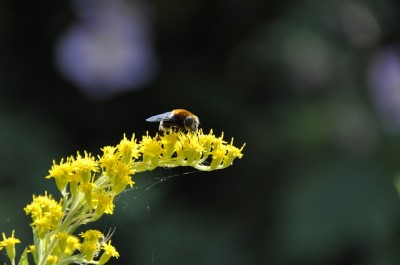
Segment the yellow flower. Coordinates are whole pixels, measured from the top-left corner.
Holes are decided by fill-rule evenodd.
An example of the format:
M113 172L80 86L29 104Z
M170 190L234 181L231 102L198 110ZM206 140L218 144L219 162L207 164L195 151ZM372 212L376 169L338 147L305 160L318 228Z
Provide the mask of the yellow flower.
M30 214L32 218L33 222L32 221L31 226L35 228L38 232L39 237L42 238L44 237L46 233L58 227L59 222L64 214L61 205L53 199L51 195L47 195L47 191L44 196L38 195L40 196L33 196L33 202L27 205L24 209L27 215Z
M198 134L189 132L188 134L180 134L180 139L179 139L183 146L183 151L185 154L184 156L188 165L198 164L197 163L202 157L204 151L205 151L203 146L202 145L199 141L199 139Z
M100 231L96 230L87 230L87 231L80 234L83 239L84 237L84 242L82 243L80 252L86 256L87 263L93 259L95 253L99 251L100 247L99 242L99 240L104 238L104 236Z
M143 155L143 162L150 165L149 169L151 169L157 167L159 160L160 157L163 151L163 149L161 145L161 143L158 139L158 135L156 135L153 139L151 136L147 135L142 137L142 141L140 142L141 146L140 152L141 151Z
M112 182L114 192L117 194L121 193L126 187L128 185L132 188L134 183L131 178L130 176L134 174L136 172L135 171L132 167L131 163L126 164L124 163L118 162L113 165L113 168L106 172L108 172Z
M98 242L98 240L104 238L104 235L100 231L92 229L88 230L84 232L81 232L79 235L87 241L91 241Z
M65 188L66 186L69 181L69 176L74 173L71 172L73 172L73 168L71 166L71 157L68 157L65 163L63 159L62 158L59 165L56 164L55 160L53 160L53 164L50 170L49 171L49 175L45 177L48 179L54 177L57 186L61 193Z
M134 158L136 159L140 157L141 154L139 150L139 146L136 142L135 136L133 133L131 140L128 140L125 135L121 141L117 146L118 151L124 163L128 163Z
M85 195L86 202L91 203L92 199L93 190L95 189L96 185L92 183L84 183L79 186L79 188Z
M211 151L212 157L212 161L210 167L211 170L213 170L217 168L222 162L225 159L227 151L226 146L222 145L217 145L218 147L213 149L212 153Z
M97 264L101 265L105 264L111 257L114 257L118 259L119 255L119 254L116 250L114 246L111 245L111 239L108 243L108 244L104 242L102 244L102 248L104 251L99 260L99 263Z
M34 245L30 246L28 252L32 252L34 263L39 264L105 264L112 257L118 258L119 254L109 240L100 232L96 230L89 230L80 234L82 241L73 234L80 226L97 220L104 214L113 214L115 197L125 190L127 186L133 187L134 183L132 176L145 171L152 170L157 167L167 167L190 166L199 170L208 171L220 169L230 166L236 158L242 158L244 145L240 148L235 147L232 140L228 144L224 139L223 132L220 137L215 136L212 130L206 135L201 130L187 132L175 131L169 131L151 136L147 133L138 143L134 135L129 139L124 135L122 140L116 146L106 146L102 148L103 154L96 157L87 152L62 159L58 165L54 160L47 179L54 178L63 198L58 202L45 192L45 195L33 196L33 201L24 208L26 214L31 216L32 220L31 226L34 232ZM15 259L15 244L20 241L14 237L14 230L10 238L6 238L3 232L3 239L0 243L0 249L5 248L10 259Z
M59 232L58 234L57 232L56 238L58 239L57 250L52 252L54 253L52 254L57 253L61 253L63 254L65 250L66 246L66 242L69 235L68 233L64 232Z
M99 162L101 167L107 169L111 167L116 163L119 161L118 155L116 155L116 153L117 147L110 146L106 146L100 150L104 151L103 152L103 154L100 158L99 156Z
M98 170L98 163L95 158L95 157L91 156L91 154L85 151L84 153L84 157L82 157L78 151L76 158L72 163L71 165L75 173L80 176L80 181L84 183L88 183L91 179L91 173L93 172L97 172Z
M98 252L98 247L97 243L93 242L83 242L81 246L81 253L84 254L87 262L90 262L93 258L96 252Z
M14 237L14 235L15 231L13 229L11 237L6 237L4 232L3 234L2 232L3 239L4 240L0 241L0 250L4 247L6 248L6 252L8 256L11 261L14 261L15 257L15 246L17 243L21 243L21 241L17 238Z
M204 150L204 152L209 153L211 149L212 145L216 138L215 137L213 134L213 130L210 130L209 135L203 134L202 130L198 133L199 143L203 148Z
M28 252L33 253L34 253L36 249L35 245L29 245L28 248Z
M56 263L58 259L58 257L53 255L49 255L47 259L46 265L52 265L56 264Z
M204 171L209 171L224 168L231 165L235 158L240 158L243 156L242 152L244 144L240 149L234 146L232 140L229 145L223 138L223 132L220 137L216 137L211 130L208 134L204 134L202 130L198 130L194 132L190 132L168 131L159 136L157 134L153 137L148 135L144 136L139 144L142 155L142 160L136 160L132 162L132 166L137 172L141 172L154 169L156 166L163 167L191 166Z
M100 191L94 191L92 196L92 208L96 210L96 214L99 216L103 214L104 213L108 214L112 214L115 206L113 202L114 197L113 195L102 190L98 190Z
M41 217L43 218L36 218L31 224L31 226L35 228L37 230L38 234L39 237L42 238L46 235L46 233L52 230L52 228L51 223L49 219L45 217Z
M234 146L233 145L233 137L230 144L230 145L227 146L227 154L225 158L223 163L223 167L225 167L230 166L235 158L242 158L243 155L242 150L244 149L245 145L244 143L243 145L240 149Z
M34 263L37 264L37 259L36 246L34 245L29 245L27 251L27 253L32 253L32 256L34 260Z
M79 250L81 246L79 239L76 236L70 235L69 234L66 240L66 245L64 250L64 254L65 253L69 255L74 254L72 253L76 250Z
M160 137L160 142L163 148L163 159L167 159L172 157L173 155L177 150L177 144L179 140L176 134L168 131L169 132L166 132L162 135Z
M80 242L78 238L65 232L59 232L56 236L58 240L57 248L56 251L53 251L53 254L58 254L62 257L64 254L68 255L72 255L75 250L80 249Z
M54 177L56 183L59 190L63 193L65 188L68 183L74 183L81 182L86 183L90 181L92 172L98 172L98 163L94 157L89 153L85 151L83 157L78 151L76 158L72 156L68 157L65 162L62 158L58 166L54 160L53 165L49 171L49 175L45 178L50 178ZM75 194L75 189L71 191Z

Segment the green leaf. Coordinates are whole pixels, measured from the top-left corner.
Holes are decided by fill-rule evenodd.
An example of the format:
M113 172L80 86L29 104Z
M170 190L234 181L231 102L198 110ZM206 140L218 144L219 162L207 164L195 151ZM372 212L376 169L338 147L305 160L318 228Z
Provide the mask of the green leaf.
M24 251L25 252L23 252L19 261L18 265L29 265L28 261L27 254L28 249L26 247Z

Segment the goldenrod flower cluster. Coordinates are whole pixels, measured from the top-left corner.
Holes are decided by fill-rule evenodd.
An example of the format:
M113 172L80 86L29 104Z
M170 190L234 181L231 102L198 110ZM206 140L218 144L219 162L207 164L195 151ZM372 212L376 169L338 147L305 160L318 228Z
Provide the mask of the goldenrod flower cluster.
M46 179L54 178L62 197L58 201L48 194L33 196L33 201L24 208L26 214L31 216L32 220L31 226L33 230L34 244L25 250L19 262L20 265L28 264L27 252L31 253L35 264L104 264L112 257L118 258L119 254L109 239L98 230L88 230L75 237L74 233L79 226L98 220L104 214L112 214L114 210L114 200L117 195L124 191L127 186L133 187L134 182L131 178L134 174L154 169L158 167L167 167L190 166L203 171L208 171L225 168L231 165L235 158L241 158L244 145L240 148L235 147L232 140L229 144L223 139L223 135L216 137L211 130L208 135L199 130L194 132L177 132L171 131L158 135L153 136L146 135L139 141L133 135L129 140L125 135L117 146L107 146L101 149L103 154L96 157L87 152L63 159L58 163L54 162ZM15 244L20 243L20 239L14 238L14 230L8 239L3 232L3 241L0 241L0 249L5 248L11 264L15 264Z

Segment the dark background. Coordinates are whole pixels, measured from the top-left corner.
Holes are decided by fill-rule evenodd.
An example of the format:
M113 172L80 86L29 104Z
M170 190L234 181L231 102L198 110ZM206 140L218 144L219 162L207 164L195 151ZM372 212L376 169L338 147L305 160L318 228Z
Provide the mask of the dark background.
M211 127L218 136L223 130L228 141L232 136L239 147L245 142L244 157L225 170L210 172L194 172L191 168L157 170L135 175L136 189L125 192L118 198L115 213L92 226L106 233L110 227L117 227L112 242L122 256L109 264L189 264L194 265L245 264L310 265L317 264L400 265L400 203L393 181L400 168L400 35L399 6L395 0L367 1L262 1L211 0L126 2L101 0L61 1L28 1L2 0L0 6L0 231L10 235L12 228L23 242L18 247L18 254L32 240L29 222L22 209L31 199L32 194L42 194L46 190L58 197L58 192L53 181L44 179L53 161L85 150L98 155L101 147L118 143L124 133L142 135L147 131L155 133L158 125L144 122L147 117L177 108L186 108L199 115L202 127L207 133Z

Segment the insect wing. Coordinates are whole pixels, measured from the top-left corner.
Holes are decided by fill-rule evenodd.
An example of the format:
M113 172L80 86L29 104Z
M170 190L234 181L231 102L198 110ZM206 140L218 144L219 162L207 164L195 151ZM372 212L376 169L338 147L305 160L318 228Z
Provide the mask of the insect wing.
M150 117L145 120L148 122L159 122L165 120L169 120L172 116L172 112L165 112L167 113L160 114Z

